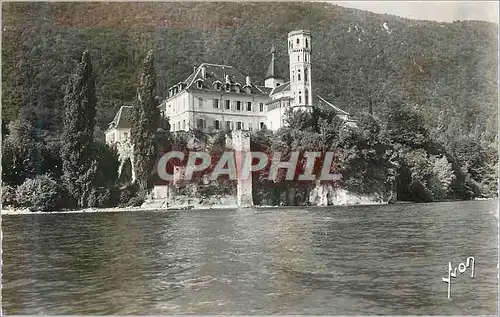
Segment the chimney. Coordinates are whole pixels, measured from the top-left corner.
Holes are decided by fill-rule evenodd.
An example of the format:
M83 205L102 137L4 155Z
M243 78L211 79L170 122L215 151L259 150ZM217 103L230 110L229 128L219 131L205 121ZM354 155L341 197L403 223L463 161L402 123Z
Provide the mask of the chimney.
M250 76L246 76L246 85L250 85L249 86L251 85L251 81Z
M193 72L195 73L197 69L196 65L194 68L193 66Z
M202 78L204 78L205 80L206 76L206 67L204 66L202 66L201 70L201 74Z

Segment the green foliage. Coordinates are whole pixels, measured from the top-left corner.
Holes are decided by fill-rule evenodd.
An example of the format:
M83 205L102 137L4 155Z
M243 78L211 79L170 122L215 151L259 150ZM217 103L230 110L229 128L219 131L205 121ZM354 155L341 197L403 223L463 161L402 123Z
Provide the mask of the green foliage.
M118 179L118 168L119 166L118 153L115 148L108 145L100 141L96 141L91 144L91 149L92 157L97 163L96 173L93 182L93 186L97 188L101 187L110 188L114 187L117 183Z
M64 182L71 196L77 200L80 207L85 207L97 169L97 162L92 156L92 152L91 145L93 141L93 137L95 122L96 108L95 85L89 53L86 50L82 55L81 60L69 82L64 100L65 108L65 115L63 125L62 137L64 141L61 147L61 155L63 162L63 176Z
M16 204L16 199L15 188L11 186L7 185L3 185L2 188L2 207L9 206L15 207L17 203Z
M57 181L46 175L39 175L32 179L28 179L16 189L16 201L19 206L26 207L31 211L40 211L44 212L57 210L59 201L62 195L62 190Z
M155 138L159 124L158 118L160 117L157 100L155 99L156 77L153 52L149 51L143 63L143 70L137 91L137 99L133 106L133 118L132 122L131 135L134 151L134 159L136 178L140 188L144 193L151 185L151 178L157 153L157 145Z
M98 208L106 208L113 207L117 206L120 202L120 195L119 191L116 187L114 188L105 188L102 187L98 188L93 188L88 198L88 203L87 203L89 207Z

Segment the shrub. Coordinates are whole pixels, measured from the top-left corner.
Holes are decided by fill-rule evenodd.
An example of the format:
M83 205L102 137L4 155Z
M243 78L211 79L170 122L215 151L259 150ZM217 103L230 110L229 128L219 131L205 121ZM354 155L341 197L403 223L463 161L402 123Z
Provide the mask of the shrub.
M125 187L120 190L119 199L119 205L122 206L128 206L131 199L138 196L138 189L136 185L135 184L131 184L131 185Z
M118 205L120 201L119 193L118 189L114 188L103 188L99 188L93 189L91 193L88 198L88 206L96 208L107 208L114 207Z
M137 207L141 206L144 202L145 200L143 196L137 196L133 197L128 201L127 206L132 207Z
M16 200L15 191L14 187L8 185L4 185L3 187L2 185L2 206L11 206L15 207L16 205Z
M29 208L30 211L40 211L44 212L57 210L61 196L61 188L57 181L46 175L39 175L32 179L28 179L16 189L16 198L18 205Z

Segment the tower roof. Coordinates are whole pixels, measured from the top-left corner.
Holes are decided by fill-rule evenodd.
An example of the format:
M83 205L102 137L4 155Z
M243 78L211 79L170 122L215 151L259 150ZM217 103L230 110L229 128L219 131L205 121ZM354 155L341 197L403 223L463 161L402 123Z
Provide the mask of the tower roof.
M272 78L283 78L277 74L275 63L275 49L274 45L272 45L271 54L272 55L270 64L269 64L265 79Z

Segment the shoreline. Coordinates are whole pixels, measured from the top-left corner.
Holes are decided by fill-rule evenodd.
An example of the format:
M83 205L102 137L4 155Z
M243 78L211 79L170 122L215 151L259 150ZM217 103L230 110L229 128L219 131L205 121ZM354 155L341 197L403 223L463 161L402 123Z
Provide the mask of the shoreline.
M122 207L100 208L88 208L77 210L56 211L46 212L31 212L28 208L21 209L9 208L1 209L0 213L2 216L7 215L28 215L51 214L63 214L86 213L101 213L124 212L160 212L196 210L208 210L231 209L240 209L240 208L236 205L175 205L168 207L150 207L146 206L142 207ZM363 204L341 205L317 206L285 206L257 205L250 207L245 207L241 209L248 209L253 208L258 209L291 208L308 208L315 207L319 208L330 207L368 206L375 205L391 205L387 203L378 203L376 204ZM471 200L469 201L476 201L495 200L499 198L482 198ZM406 204L419 204L416 202L396 202L395 205ZM431 202L435 204L440 202ZM450 201L442 201L446 203Z

